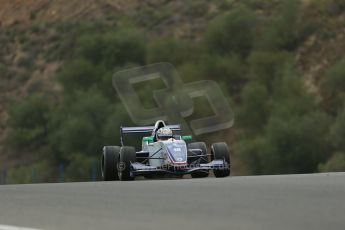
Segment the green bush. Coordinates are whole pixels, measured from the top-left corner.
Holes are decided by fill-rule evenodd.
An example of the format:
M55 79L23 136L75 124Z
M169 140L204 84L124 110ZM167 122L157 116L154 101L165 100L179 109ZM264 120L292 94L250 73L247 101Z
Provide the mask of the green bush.
M185 11L185 13L191 17L205 17L207 14L209 9L208 8L207 0L200 0L198 1L193 1L185 2L185 6L183 10Z
M308 173L315 172L319 163L325 161L328 156L328 144L325 135L328 129L329 121L328 117L321 113L313 113L300 117L300 116L284 119L277 117L272 117L267 124L265 132L266 144L260 152L260 156L262 165L262 173L267 174L294 173Z
M327 15L328 16L337 16L343 12L344 12L345 8L345 1L343 0L315 0L311 2L313 7L317 9L320 14L323 16Z
M251 83L245 89L243 94L244 98L243 105L244 111L241 115L245 119L247 114L249 121L253 124L247 126L246 134L244 142L249 146L240 148L240 154L253 173L268 174L293 173L305 173L316 172L319 162L325 162L328 157L330 147L327 136L330 123L330 118L324 113L317 109L316 105L311 96L305 92L304 86L298 73L291 64L286 64L281 72L274 81L273 87L273 91L268 91L270 100L268 103L264 99L260 100L260 97L265 98L266 94L262 86ZM261 133L255 133L256 126L255 117L266 117L267 123L263 125ZM252 154L254 159L260 159L254 161L249 158Z
M288 1L281 1L277 11L272 16L272 18L268 20L263 30L262 31L261 35L257 41L257 46L261 49L267 50L282 49L291 50L295 49L302 38L303 32L301 29L303 22L301 22L301 0L290 0Z
M200 68L197 68L198 65L194 63L187 62L177 66L177 68L178 72L185 83L190 82L196 81L202 79L203 74L204 74Z
M264 149L265 146L267 146L265 137L256 136L258 137L246 138L249 136L243 136L243 138L238 141L235 146L235 150L240 160L245 164L246 170L247 170L249 174L253 174L258 175L263 173L262 160L267 160L260 157L261 153Z
M218 17L211 22L204 36L204 40L206 48L209 51L207 52L216 54L223 55L237 54L245 57L250 51L252 47L254 38L254 29L256 24L255 21L256 21L254 13L242 5L232 10L226 14Z
M69 161L70 154L79 153L89 157L100 156L102 146L109 145L118 145L120 139L118 130L121 124L130 124L128 115L124 107L119 105L113 105L102 93L94 89L86 91L79 91L72 97L64 99L67 100L60 107L56 109L50 121L49 131L49 144L55 155L56 160Z
M27 69L27 71L31 71L32 70L34 66L34 61L33 63L34 57L33 55L25 55L18 58L17 62L17 66L23 68Z
M247 79L247 69L245 64L241 58L237 55L222 56L216 55L206 55L208 54L202 56L199 64L194 67L199 68L201 72L201 76L206 79L213 79L217 81L221 81L225 83L228 89L232 95L239 93L241 88Z
M88 34L83 36L78 39L77 44L77 54L82 57L85 58L95 64L104 64L108 68L113 68L124 65L128 63L133 63L144 64L146 56L146 42L145 37L142 32L137 31L132 29L119 29L115 31L92 35Z
M47 133L47 127L51 110L51 108L48 101L45 99L36 95L33 95L13 105L10 109L9 115L10 115L9 121L9 125L11 128L11 135L9 136L10 142L13 147L17 147L22 148L32 146L40 146L46 143Z
M163 39L157 39L152 42L148 47L147 58L147 62L149 63L168 62L174 65L178 65L187 62L192 62L196 60L198 56L198 51L195 46L194 46L188 41L184 40L180 40L173 38L165 38Z
M105 126L105 122L112 113L113 115L113 108L110 103L102 94L95 90L90 90L83 92L77 92L76 96L64 103L61 108L55 112L53 117L52 117L49 129L50 130L49 143L51 147L59 157L57 158L68 159L67 156L73 153L81 153L91 155L99 154L100 149L103 143L102 131Z
M280 74L278 76L273 82L272 101L272 107L271 114L278 117L281 117L282 119L297 116L302 116L318 110L315 100L306 90L302 76L299 73L294 66L290 63L286 63Z
M2 74L6 72L6 66L4 64L0 63L0 74Z
M322 172L344 172L345 170L345 153L341 152L338 152L334 154L333 155L326 163L322 164L319 165L319 171Z
M73 153L68 156L68 165L66 168L65 177L65 181L67 182L80 181L90 181L92 177L92 168L94 163L97 162L97 166L99 166L99 158L95 158L78 153Z
M122 126L129 126L133 123L132 122L125 108L121 103L115 105L113 110L111 112L110 111L108 116L104 122L101 133L99 133L103 136L102 142L102 146L107 145L119 145L120 143L120 137L119 128ZM134 143L138 143L137 138L136 138Z
M275 6L277 1L275 0L241 0L243 1L240 1L248 7L255 10L261 9L260 10L270 9L274 7Z
M266 123L269 115L269 105L271 100L265 86L256 82L249 82L245 87L242 92L241 96L241 100L242 107L241 105L237 119L241 127L244 127L249 129L253 132L257 131L262 129Z
M94 64L87 60L83 59L76 59L66 64L58 75L58 80L63 86L66 93L74 92L80 90L86 90L91 88L96 85L100 84L102 82L102 78L105 73L105 69L99 66L95 66Z
M326 137L329 121L328 117L321 113L310 114L302 117L295 117L288 119L282 119L278 117L271 117L261 134L254 137L247 134L244 139L240 141L236 148L238 154L247 167L250 174L280 174L303 173L308 173L317 172L319 163L326 161L329 156L328 153L329 146Z
M339 15L343 13L344 13L345 9L345 1L343 0L330 0L329 2L328 0L329 7L328 5L328 9L329 15L335 16L333 15Z
M171 9L167 3L166 7L160 7L160 10L157 10L157 7L148 5L144 5L142 6L140 11L138 11L136 17L135 15L136 20L139 24L148 28L152 28L156 26L157 26L170 17L173 13Z
M326 101L327 109L327 110L333 114L336 114L343 104L345 100L345 57L338 62L334 65L330 67L328 71L326 72L326 76L321 82L321 91Z
M345 152L345 111L345 107L336 118L335 122L332 125L330 129L330 140L334 147L339 151Z
M7 178L7 183L12 184L17 184L38 183L42 183L51 181L52 174L50 164L46 161L45 160L29 165L23 165L13 168L12 168L8 171Z
M285 64L287 62L291 59L290 55L288 53L280 51L255 51L250 54L248 60L250 71L250 77L265 85L268 89L272 90L272 85L275 79L280 75Z

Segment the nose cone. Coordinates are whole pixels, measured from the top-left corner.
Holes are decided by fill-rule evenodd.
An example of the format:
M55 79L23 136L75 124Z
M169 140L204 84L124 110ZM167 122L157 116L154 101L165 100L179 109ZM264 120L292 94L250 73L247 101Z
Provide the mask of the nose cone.
M171 165L182 166L187 165L187 148L185 142L181 141L173 141L175 142L166 143L167 152L168 158L168 160Z

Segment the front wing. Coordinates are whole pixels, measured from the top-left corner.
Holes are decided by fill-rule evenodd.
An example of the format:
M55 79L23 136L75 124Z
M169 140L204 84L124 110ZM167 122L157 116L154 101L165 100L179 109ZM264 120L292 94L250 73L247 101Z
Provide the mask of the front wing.
M133 174L138 176L142 175L153 174L160 174L158 173L167 174L175 174L177 175L190 174L191 172L203 170L223 169L227 169L231 166L222 160L214 160L210 162L205 164L200 164L196 166L191 165L183 167L175 167L173 166L167 167L161 166L163 167L156 167L150 166L137 162L131 163L132 171Z

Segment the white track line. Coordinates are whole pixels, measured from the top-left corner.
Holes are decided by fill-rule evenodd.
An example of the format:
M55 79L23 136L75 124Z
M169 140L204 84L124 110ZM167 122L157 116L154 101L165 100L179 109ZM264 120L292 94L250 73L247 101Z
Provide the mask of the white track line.
M42 229L32 228L22 227L14 226L4 225L0 225L0 230L40 230Z

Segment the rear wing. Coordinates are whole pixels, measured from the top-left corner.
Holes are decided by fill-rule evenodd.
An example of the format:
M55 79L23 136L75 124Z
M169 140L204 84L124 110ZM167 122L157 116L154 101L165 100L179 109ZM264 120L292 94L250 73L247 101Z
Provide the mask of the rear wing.
M150 134L153 132L156 127L154 126L139 126L137 127L120 127L120 130L121 144L123 147L123 134L137 133ZM168 125L164 126L169 128L173 131L181 131L181 127L180 124L175 124L177 125Z

